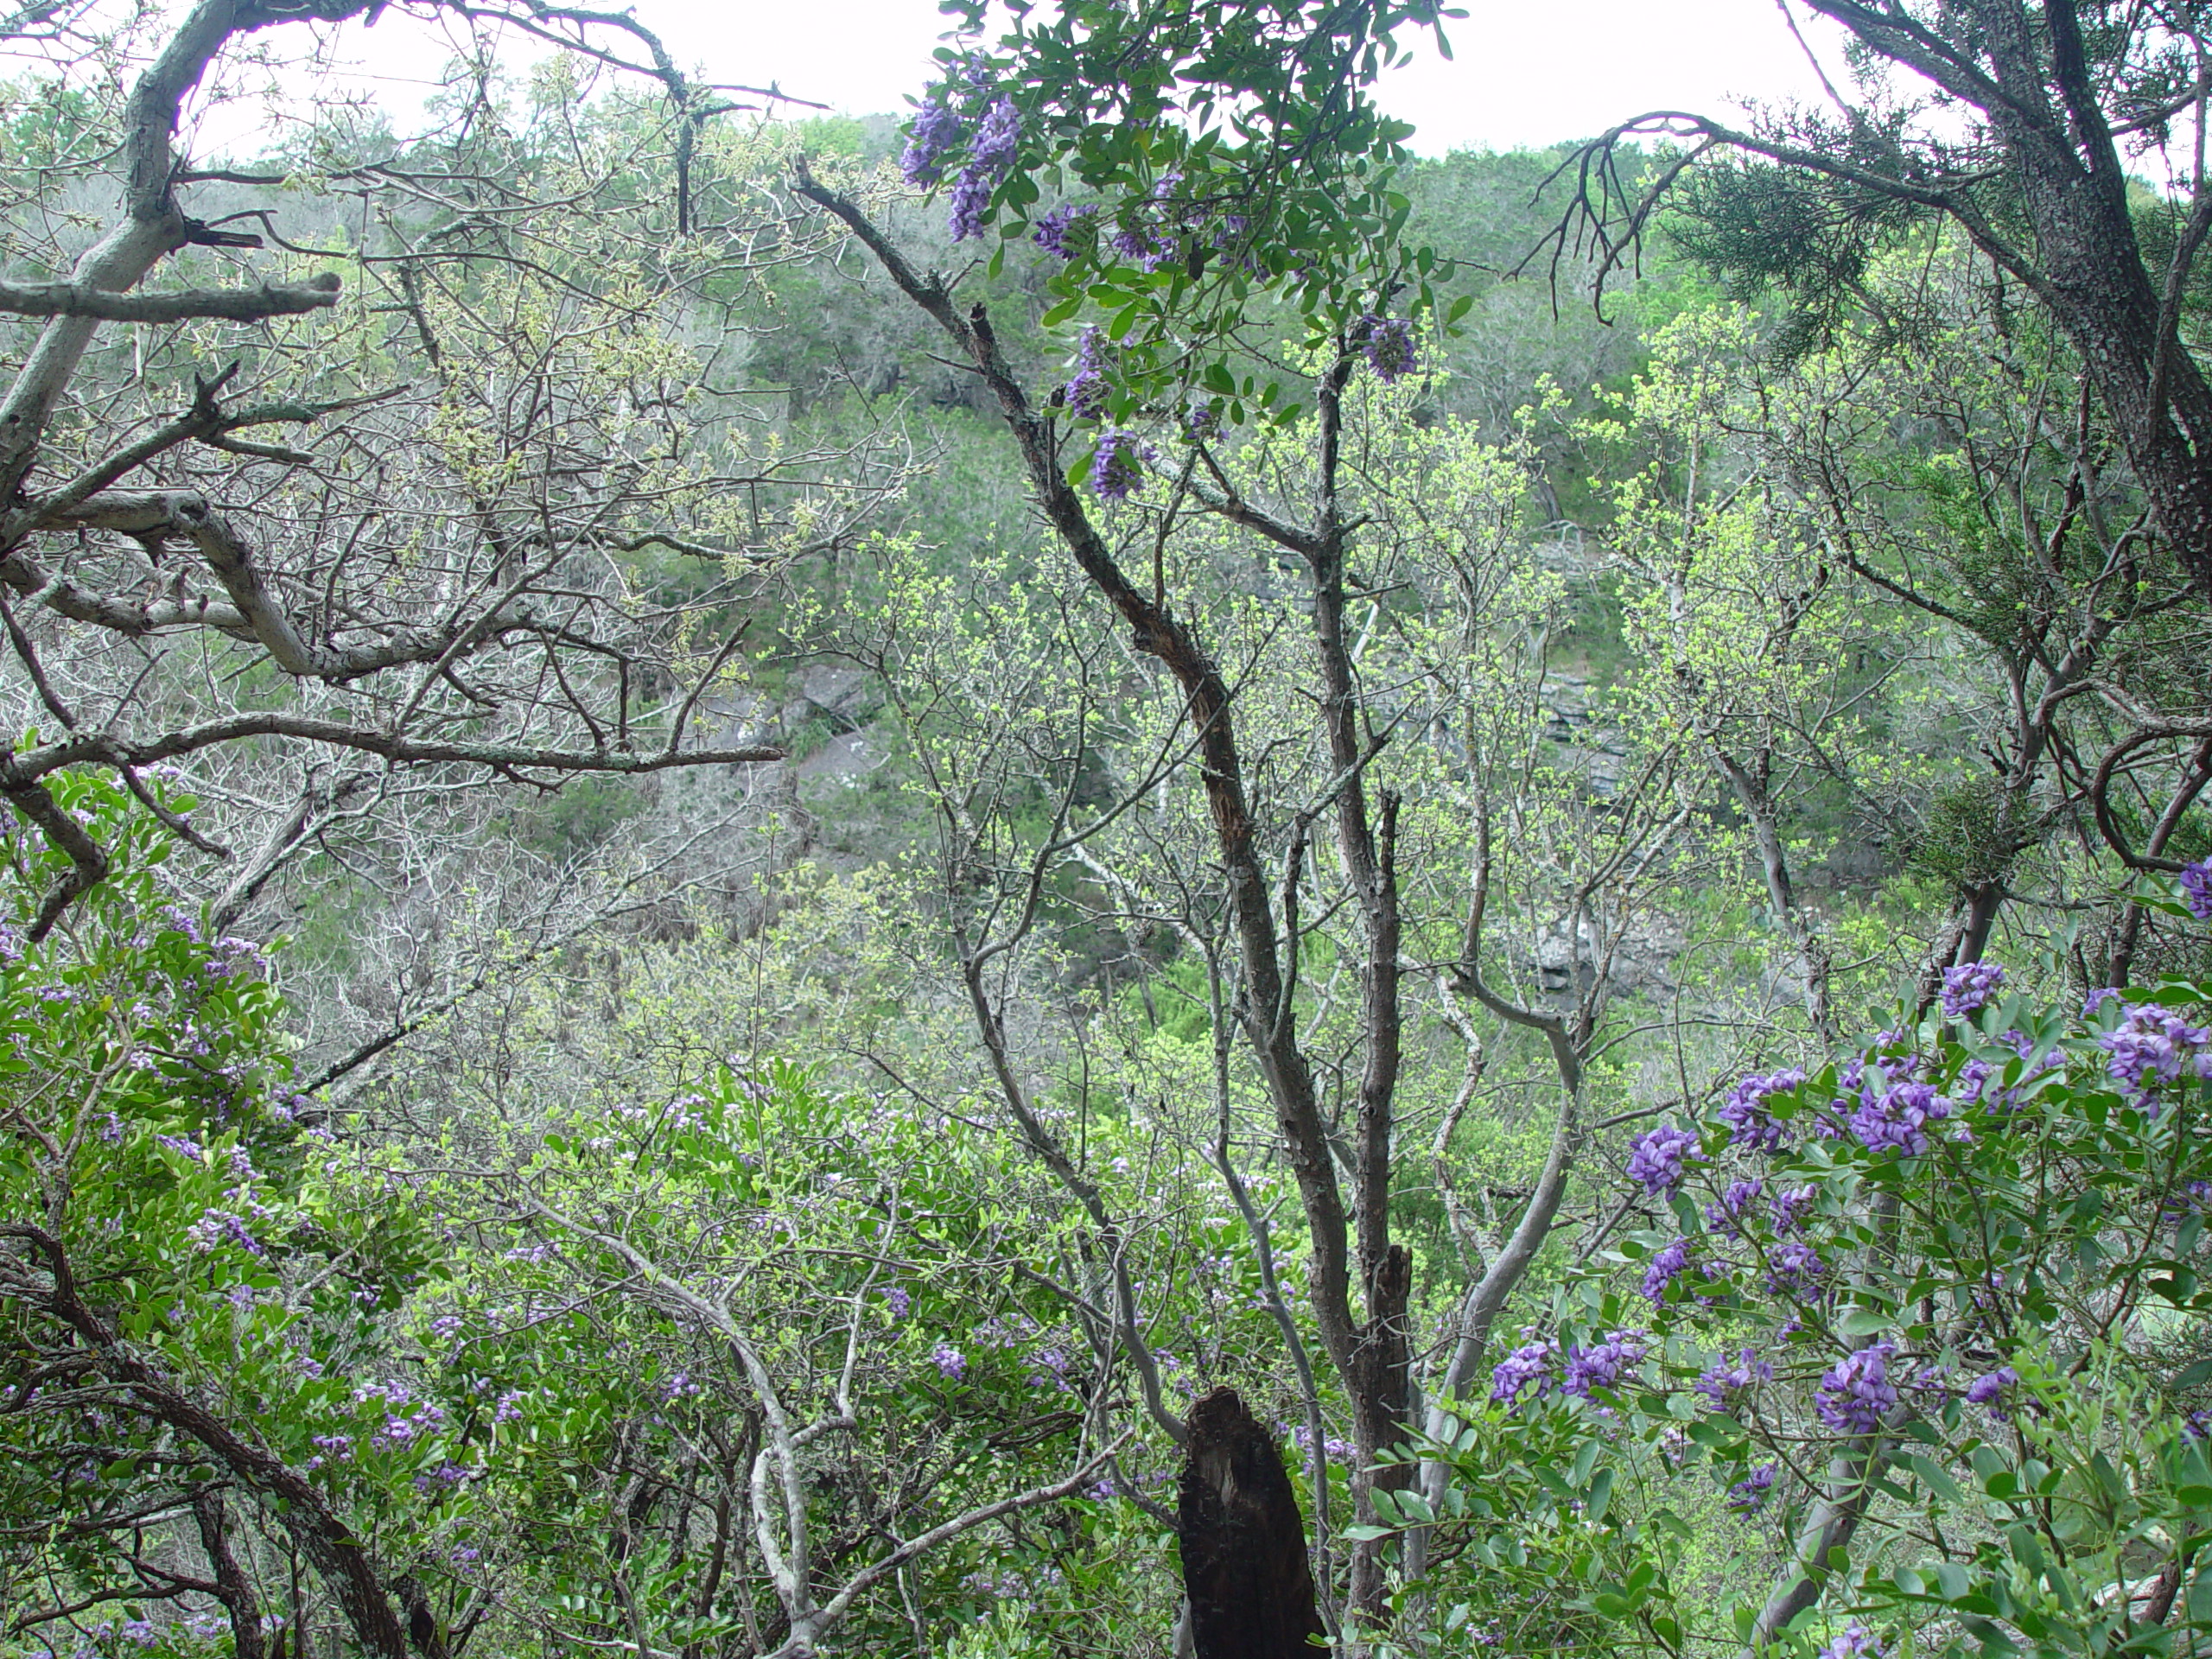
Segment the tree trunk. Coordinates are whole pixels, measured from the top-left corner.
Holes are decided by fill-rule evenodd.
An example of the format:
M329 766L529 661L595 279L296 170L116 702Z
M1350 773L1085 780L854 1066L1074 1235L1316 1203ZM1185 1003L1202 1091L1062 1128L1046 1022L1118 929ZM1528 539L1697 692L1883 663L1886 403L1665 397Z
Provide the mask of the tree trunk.
M1189 1440L1180 1480L1179 1512L1183 1571L1196 1659L1302 1659L1326 1640L1307 1559L1302 1518L1276 1443L1232 1389L1221 1386L1197 1401L1188 1414Z

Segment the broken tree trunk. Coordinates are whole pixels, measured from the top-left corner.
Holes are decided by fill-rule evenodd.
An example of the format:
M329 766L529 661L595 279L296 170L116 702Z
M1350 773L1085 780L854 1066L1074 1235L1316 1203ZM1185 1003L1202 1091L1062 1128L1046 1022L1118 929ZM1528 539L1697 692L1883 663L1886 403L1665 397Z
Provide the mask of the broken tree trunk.
M1325 1637L1307 1556L1302 1517L1275 1441L1232 1389L1221 1386L1198 1400L1185 1418L1189 1433L1179 1489L1179 1516L1183 1572L1197 1659L1310 1659Z

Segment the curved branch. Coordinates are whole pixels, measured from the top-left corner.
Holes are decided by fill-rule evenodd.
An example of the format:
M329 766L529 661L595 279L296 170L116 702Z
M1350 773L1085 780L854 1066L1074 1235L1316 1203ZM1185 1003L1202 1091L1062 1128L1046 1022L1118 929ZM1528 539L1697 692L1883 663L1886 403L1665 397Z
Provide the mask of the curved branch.
M60 1240L32 1223L0 1222L0 1236L25 1241L44 1261L50 1284L35 1300L98 1356L101 1370L130 1389L142 1408L201 1446L237 1478L271 1501L271 1507L332 1591L363 1647L376 1659L408 1659L404 1632L364 1547L307 1478L241 1436L226 1423L195 1402L152 1362L139 1356L99 1319L83 1299Z

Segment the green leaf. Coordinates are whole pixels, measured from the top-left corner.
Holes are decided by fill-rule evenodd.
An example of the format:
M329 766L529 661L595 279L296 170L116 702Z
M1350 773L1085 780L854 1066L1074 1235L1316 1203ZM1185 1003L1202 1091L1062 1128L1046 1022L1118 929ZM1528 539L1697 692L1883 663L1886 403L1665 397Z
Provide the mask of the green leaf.
M1586 1513L1587 1518L1592 1524L1602 1521L1609 1507L1615 1484L1614 1470L1608 1468L1598 1471L1588 1490Z

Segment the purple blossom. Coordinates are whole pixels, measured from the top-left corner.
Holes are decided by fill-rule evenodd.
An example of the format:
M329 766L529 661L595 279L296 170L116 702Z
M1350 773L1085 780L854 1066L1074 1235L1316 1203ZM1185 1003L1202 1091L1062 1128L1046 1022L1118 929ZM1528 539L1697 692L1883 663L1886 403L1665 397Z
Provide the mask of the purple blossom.
M1616 1388L1624 1376L1644 1357L1649 1347L1643 1332L1634 1331L1618 1331L1609 1333L1603 1342L1586 1347L1578 1346L1568 1350L1561 1386L1564 1392L1587 1401L1593 1389Z
M1699 1157L1696 1136L1687 1129L1671 1125L1660 1125L1632 1142L1626 1173L1656 1196L1669 1196L1681 1185L1688 1160Z
M1770 1363L1758 1359L1749 1347L1740 1350L1738 1363L1731 1367L1718 1359L1703 1371L1693 1386L1694 1390L1708 1398L1710 1410L1726 1410L1733 1395L1760 1382L1771 1381L1774 1373Z
M1961 1019L1983 1007L2005 980L2005 969L1999 964L1979 962L1955 966L1944 969L1940 1002L1946 1016L1954 1020Z
M1966 1389L1965 1398L1968 1403L1988 1408L1993 1418L1999 1421L2009 1421L2010 1413L2006 1408L2007 1397L2019 1382L2017 1371L2010 1366L2004 1366L1993 1372L1978 1378Z
M1822 1421L1836 1432L1860 1435L1874 1433L1887 1413L1897 1404L1897 1391L1888 1377L1888 1363L1896 1352L1894 1344L1878 1343L1847 1355L1823 1375L1816 1392L1816 1409Z
M2202 921L2212 922L2212 856L2183 867L2177 878L2184 903L2194 917Z
M453 1487L464 1484L480 1471L455 1463L450 1459L445 1459L435 1469L416 1478L413 1484L417 1493L427 1494L438 1484Z
M1020 132L1020 115L1010 98L1001 97L991 106L969 146L969 161L956 181L951 197L950 226L954 241L963 241L982 234L982 217L999 180L1015 158Z
M492 1421L494 1426L518 1420L523 1414L518 1403L525 1397L522 1390L510 1390L499 1394L495 1400Z
M1869 1151L1897 1150L1910 1157L1927 1151L1926 1126L1949 1117L1953 1104L1928 1083L1904 1082L1893 1084L1876 1096L1870 1088L1849 1121L1851 1130Z
M1816 1199L1818 1190L1812 1185L1808 1184L1794 1189L1783 1189L1775 1194L1770 1204L1770 1215L1775 1233L1785 1235L1797 1230Z
M1145 448L1134 434L1120 429L1109 429L1101 433L1095 448L1090 478L1092 488L1102 499L1119 503L1141 489L1144 475Z
M940 162L943 156L958 142L963 124L957 114L945 103L935 102L924 105L914 118L908 143L900 158L901 171L909 184L931 187L941 180Z
M1491 1399L1511 1407L1517 1405L1524 1394L1533 1390L1538 1397L1558 1385L1554 1373L1558 1352L1557 1344L1548 1340L1536 1340L1516 1349L1494 1368Z
M1757 1177L1735 1181L1729 1185L1718 1203L1706 1206L1705 1217L1709 1228L1730 1238L1741 1237L1740 1224L1745 1213L1764 1192L1764 1180Z
M1077 251L1068 242L1069 232L1080 219L1096 214L1096 207L1065 204L1050 211L1038 220L1032 238L1038 246L1064 260L1072 259Z
M1016 159L1020 130L1020 115L1011 98L1001 96L989 107L970 147L971 164L995 173L1005 172Z
M1794 1300L1806 1300L1818 1294L1827 1267L1811 1247L1794 1239L1777 1245L1768 1258L1765 1285L1770 1294Z
M880 1293L893 1320L905 1318L911 1307L911 1295L905 1288L894 1285L884 1288Z
M1847 1624L1842 1633L1821 1649L1815 1659L1880 1659L1884 1650L1878 1640L1854 1619Z
M1391 385L1417 368L1417 353L1410 320L1384 317L1370 313L1363 315L1353 327L1352 340L1363 349L1372 372L1386 385Z
M1147 271L1155 270L1173 251L1173 242L1155 235L1142 225L1122 221L1110 241L1114 250Z
M931 1359L944 1378L957 1381L963 1376L968 1363L965 1355L960 1349L941 1340L932 1348Z
M2166 1200L2162 1206L2163 1214L2177 1219L2184 1218L2193 1213L2200 1215L2212 1214L2212 1181L2192 1180L2186 1183L2179 1192Z
M1691 1242L1685 1236L1679 1236L1650 1258L1641 1287L1641 1293L1656 1306L1662 1303L1673 1281L1690 1266Z
M194 1250L205 1254L226 1243L234 1244L257 1257L265 1254L264 1247L251 1231L245 1220L236 1214L211 1207L204 1210L200 1219L185 1229Z
M1097 420L1104 415L1109 385L1099 346L1103 331L1094 326L1086 326L1081 332L1077 346L1077 372L1063 387L1063 400L1077 419Z
M2212 1055L2204 1052L2212 1043L2212 1029L2189 1027L2181 1018L2152 1003L2126 1006L2118 1028L2098 1039L2109 1054L2108 1075L2126 1088L2136 1104L2155 1116L2158 1107L2152 1092L2161 1084L2177 1082L2185 1070L2201 1077L2212 1074Z
M1965 1105L1983 1103L1985 1092L1998 1070L1997 1066L1989 1061L1977 1058L1967 1061L1961 1068L1952 1086L1952 1095L1957 1104Z
M1182 416L1185 433L1192 442L1198 443L1217 441L1223 430L1221 411L1211 403L1198 403L1188 407Z
M1745 1478L1729 1487L1729 1507L1742 1514L1754 1514L1763 1508L1769 1497L1778 1471L1778 1464L1769 1462L1754 1470Z
M2085 996L2082 1007L2082 1018L2086 1020L2094 1018L2105 1002L2120 997L2120 992L2115 988L2106 987L2091 989Z
M1764 1109L1764 1103L1770 1096L1792 1091L1806 1080L1802 1069L1791 1068L1764 1076L1751 1075L1738 1080L1718 1109L1717 1116L1730 1128L1733 1142L1750 1149L1773 1152L1783 1148L1789 1138L1786 1129Z
M949 227L955 243L982 235L982 215L993 191L993 181L981 168L971 164L957 179L950 198Z

